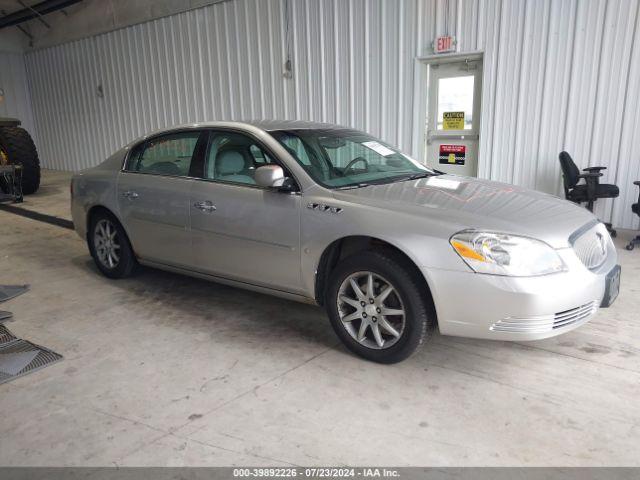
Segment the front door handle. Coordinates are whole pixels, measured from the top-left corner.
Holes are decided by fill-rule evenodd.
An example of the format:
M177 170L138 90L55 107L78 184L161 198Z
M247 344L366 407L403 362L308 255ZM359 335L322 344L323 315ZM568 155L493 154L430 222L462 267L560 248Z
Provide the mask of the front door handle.
M194 207L206 213L211 213L216 210L216 206L211 203L213 202L207 201L203 201L201 202L197 202L193 204Z
M122 196L129 199L135 199L139 197L139 194L133 191L126 191L122 193Z

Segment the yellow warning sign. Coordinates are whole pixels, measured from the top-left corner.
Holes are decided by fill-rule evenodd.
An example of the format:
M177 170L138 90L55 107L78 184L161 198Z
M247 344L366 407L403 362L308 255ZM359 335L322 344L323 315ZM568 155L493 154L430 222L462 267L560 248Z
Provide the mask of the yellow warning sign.
M464 130L464 112L443 112L443 130Z

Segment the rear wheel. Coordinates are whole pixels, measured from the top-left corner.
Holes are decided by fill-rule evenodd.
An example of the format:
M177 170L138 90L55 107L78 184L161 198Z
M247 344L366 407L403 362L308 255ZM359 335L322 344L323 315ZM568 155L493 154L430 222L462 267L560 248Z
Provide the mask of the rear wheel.
M40 164L36 147L31 137L27 131L19 127L0 127L0 165L22 165L22 189L24 194L30 194L34 193L38 190L40 183Z
M351 351L367 359L381 363L396 363L409 357L425 339L432 321L430 317L423 285L415 279L407 265L396 255L391 252L366 251L352 256L341 262L331 274L327 293L326 304L333 328L338 336Z
M87 239L90 252L99 270L107 277L116 279L130 276L133 272L137 262L126 233L121 225L113 216L106 212L98 212L92 217L87 235Z

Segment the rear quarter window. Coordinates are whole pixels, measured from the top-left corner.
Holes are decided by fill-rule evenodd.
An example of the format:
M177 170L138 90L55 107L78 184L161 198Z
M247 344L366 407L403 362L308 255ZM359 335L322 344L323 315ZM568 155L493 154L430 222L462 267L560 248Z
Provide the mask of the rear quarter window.
M200 132L180 132L153 138L134 148L129 157L126 167L127 171L153 174L177 176L188 176L191 163L200 134Z

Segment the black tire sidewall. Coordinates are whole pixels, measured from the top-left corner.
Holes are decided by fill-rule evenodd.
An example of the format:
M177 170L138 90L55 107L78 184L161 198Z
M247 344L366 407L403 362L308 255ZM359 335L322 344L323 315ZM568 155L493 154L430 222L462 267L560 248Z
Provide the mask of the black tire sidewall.
M0 127L0 145L7 154L9 158L9 164L22 165L22 188L23 194L31 194L36 192L39 188L41 175L40 170L40 163L36 147L31 137L27 131L19 127Z
M364 358L380 363L394 363L404 360L412 354L423 341L427 333L429 320L425 303L425 297L418 284L404 264L392 255L370 251L366 251L351 256L340 262L331 274L325 298L325 304L333 329L348 349ZM393 284L399 295L406 311L404 330L400 339L389 348L377 350L362 345L353 338L342 325L336 303L339 288L343 281L350 275L359 271L369 271L379 275Z
M87 233L87 242L90 253L98 269L106 276L113 279L124 278L131 275L136 264L136 260L128 238L124 229L118 220L112 215L106 212L100 212L93 215L89 223L89 227ZM97 255L94 243L94 236L96 225L102 220L108 220L113 224L117 231L117 235L120 242L120 260L117 266L113 268L109 268L101 263Z

